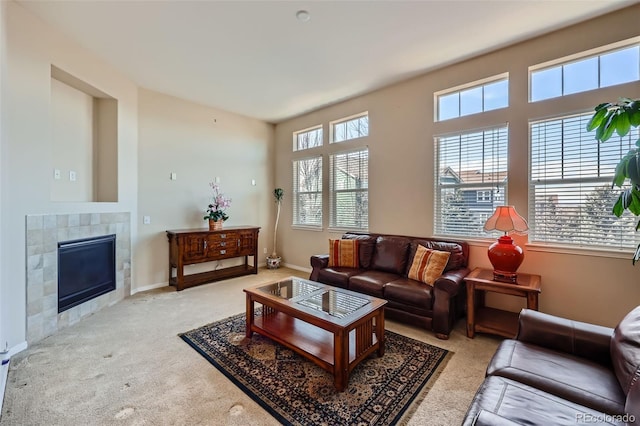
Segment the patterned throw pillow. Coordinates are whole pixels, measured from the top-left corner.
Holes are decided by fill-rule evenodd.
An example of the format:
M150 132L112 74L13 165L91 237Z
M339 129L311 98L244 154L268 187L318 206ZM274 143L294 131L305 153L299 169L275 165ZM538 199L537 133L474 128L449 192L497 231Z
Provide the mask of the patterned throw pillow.
M419 245L414 256L411 267L408 274L408 278L423 282L429 285L433 285L436 279L441 276L446 266L451 252L432 250L428 249L421 245Z
M332 267L336 266L341 267L346 267L359 268L359 263L358 249L359 241L357 240L333 240L329 239L329 262L328 266Z

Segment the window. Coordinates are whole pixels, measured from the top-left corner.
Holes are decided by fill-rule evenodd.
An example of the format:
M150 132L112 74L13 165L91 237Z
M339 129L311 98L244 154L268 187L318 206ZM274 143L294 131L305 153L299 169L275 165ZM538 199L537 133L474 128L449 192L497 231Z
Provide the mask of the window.
M530 71L531 92L529 99L533 102L614 85L640 80L640 45L637 44L633 46L615 50L610 50L604 53L587 57L573 61L567 61L561 64Z
M330 155L330 227L344 228L368 230L368 148L359 150L346 152Z
M508 127L505 125L500 127L445 136L435 138L436 153L435 204L435 230L436 234L468 237L484 237L483 224L499 204L504 206L507 174Z
M508 106L508 78L501 75L497 81L494 76L493 80L485 84L474 84L470 87L454 91L449 90L441 94L436 93L437 113L437 120L440 121L496 109L503 108Z
M332 135L332 142L341 142L357 138L368 136L369 132L369 128L368 113L364 113L341 121L331 123Z
M529 213L530 241L592 247L630 248L635 246L632 230L635 224L633 217L627 210L621 219L613 215L612 208L619 194L619 188L612 189L611 184L616 165L622 156L631 148L638 137L638 129L633 129L625 138L615 137L603 143L597 142L593 132L588 133L585 127L593 114L588 113L530 123L531 150L529 198Z
M293 161L293 225L302 225L318 227L322 227L322 157L315 157L311 158L298 160Z
M490 202L492 201L492 190L479 190L481 191L477 191L476 196L477 202L481 203Z
M293 141L294 145L293 150L296 151L308 149L317 147L322 146L323 142L323 131L322 126L318 126L313 128L293 133Z

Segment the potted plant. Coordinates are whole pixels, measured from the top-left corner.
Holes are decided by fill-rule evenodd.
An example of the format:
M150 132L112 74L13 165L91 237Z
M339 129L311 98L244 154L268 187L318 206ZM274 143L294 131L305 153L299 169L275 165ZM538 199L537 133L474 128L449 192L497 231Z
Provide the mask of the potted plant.
M627 135L631 129L640 126L640 99L621 98L617 103L603 103L595 107L595 112L587 126L588 131L596 130L596 139L601 142L606 141L611 138L614 132L621 136ZM619 162L616 167L612 185L623 189L613 207L613 213L619 218L627 209L636 216L640 216L640 138L635 143L635 147L630 150ZM632 261L634 265L640 258L640 243L636 248ZM631 186L623 187L628 178ZM640 227L640 220L635 228L636 232Z
M226 213L226 209L231 205L231 198L226 198L222 192L220 192L219 184L211 182L210 185L213 191L212 201L208 206L203 219L209 221L209 230L215 230L222 229L222 223L230 218Z
M285 191L281 188L276 188L273 192L277 206L277 213L275 223L273 240L273 251L270 256L267 256L267 265L269 269L276 269L280 267L281 257L277 255L277 248L276 244L277 232L282 200Z

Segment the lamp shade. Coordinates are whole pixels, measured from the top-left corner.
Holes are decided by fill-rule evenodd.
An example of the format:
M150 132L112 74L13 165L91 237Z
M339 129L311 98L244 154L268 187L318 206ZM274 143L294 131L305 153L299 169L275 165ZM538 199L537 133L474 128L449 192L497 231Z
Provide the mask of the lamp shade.
M513 206L498 206L493 214L486 222L484 226L484 231L490 231L497 230L505 232L509 232L514 231L520 233L525 233L529 229L526 220L518 214Z
M494 280L515 283L517 282L517 276L516 272L525 257L522 249L514 243L507 233L513 231L520 233L525 233L528 229L528 225L525 219L518 214L513 206L498 206L495 212L486 222L484 226L484 231L492 231L494 230L503 231L505 234L489 247L488 252L489 259L494 268Z

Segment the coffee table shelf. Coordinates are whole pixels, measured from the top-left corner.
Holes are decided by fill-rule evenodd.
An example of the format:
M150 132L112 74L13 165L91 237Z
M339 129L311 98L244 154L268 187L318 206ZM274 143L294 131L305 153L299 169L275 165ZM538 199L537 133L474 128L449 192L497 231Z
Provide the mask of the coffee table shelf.
M345 390L348 384L349 375L355 366L374 352L380 356L384 356L384 308L386 300L350 291L295 277L291 277L284 280L243 289L246 294L246 337L251 338L254 332L265 336L287 347L333 374L336 389L341 392ZM262 312L256 313L255 304L262 304Z

